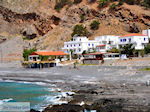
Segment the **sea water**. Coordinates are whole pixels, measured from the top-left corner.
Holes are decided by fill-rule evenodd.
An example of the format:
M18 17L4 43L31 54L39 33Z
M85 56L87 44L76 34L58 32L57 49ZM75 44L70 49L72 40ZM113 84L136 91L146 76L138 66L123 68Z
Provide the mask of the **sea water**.
M45 86L36 84L28 83L9 82L0 82L0 104L7 102L30 102L31 108L32 109L40 110L44 109L47 105L52 104L56 104L60 101L59 100L57 96L61 96L62 94L62 93L55 90L53 85L51 86Z

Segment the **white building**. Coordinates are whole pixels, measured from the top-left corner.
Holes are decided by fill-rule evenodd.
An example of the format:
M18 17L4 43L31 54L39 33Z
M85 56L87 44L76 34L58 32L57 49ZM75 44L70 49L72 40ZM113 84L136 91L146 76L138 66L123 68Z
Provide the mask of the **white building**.
M150 39L150 29L146 29L148 30L143 30L142 33L143 35L147 35Z
M119 48L118 41L118 37L120 36L108 35L103 35L105 36L101 36L94 38L96 39L94 40L99 42L99 44L96 48L97 51L100 52L106 52L111 49L114 48Z
M81 54L85 51L91 51L95 49L98 44L99 46L99 42L95 40L90 40L86 37L73 37L73 40L72 41L64 42L64 47L62 49L68 53L71 51L73 51L74 54Z
M133 45L137 51L138 50L144 49L145 45L149 43L149 40L147 35L139 34L129 34L127 35L126 35L119 37L119 45L123 46L127 44L133 44Z

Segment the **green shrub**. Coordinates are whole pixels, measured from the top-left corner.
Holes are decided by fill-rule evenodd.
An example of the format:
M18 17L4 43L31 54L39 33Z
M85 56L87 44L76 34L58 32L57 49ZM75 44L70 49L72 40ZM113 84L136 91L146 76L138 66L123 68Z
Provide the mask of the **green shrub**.
M124 46L119 48L121 48L121 54L127 54L127 56L131 56L134 55L135 49L135 47L133 47L133 44L128 44Z
M74 0L74 4L78 4L82 2L82 0Z
M145 46L144 50L145 54L149 54L150 52L150 44L146 45L148 46Z
M82 14L81 16L80 14L80 21L81 23L84 22L85 18L86 17Z
M132 5L137 4L137 5L141 3L141 0L121 0L119 1L124 2L130 5Z
M69 0L60 0L56 3L55 8L55 10L59 11L66 5L70 3Z
M135 4L135 0L126 0L125 2L130 5L134 5Z
M93 30L95 30L99 29L99 23L100 25L99 21L94 20L90 25L90 28Z
M24 49L23 54L24 60L27 61L28 61L28 56L34 52L37 51L34 47L33 49Z
M120 53L120 50L116 48L113 48L111 49L107 52L116 53Z
M49 58L49 56L39 56L41 61L47 61Z
M74 27L72 35L71 33L72 37L76 35L79 36L88 36L89 33L87 29L85 29L87 28L82 25L77 25L75 26Z
M117 6L114 2L112 5L111 4L109 9L111 10L115 10Z
M124 2L121 0L119 0L118 5L119 6L123 5Z
M144 4L142 5L148 8L150 8L150 0L144 0L142 4Z
M99 3L98 8L103 8L107 6L109 2L109 0L99 0Z

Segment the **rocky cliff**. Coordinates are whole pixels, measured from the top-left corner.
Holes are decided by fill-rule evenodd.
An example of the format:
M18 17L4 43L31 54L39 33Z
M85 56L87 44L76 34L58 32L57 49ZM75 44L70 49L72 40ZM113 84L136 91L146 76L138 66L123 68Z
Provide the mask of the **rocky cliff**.
M120 35L130 33L140 33L144 29L150 28L150 9L144 7L139 5L131 5L124 3L125 4L113 7L112 8L113 4L118 4L117 0L115 2L111 2L106 6L102 8L98 8L99 2L95 0L92 2L89 0L81 0L81 2L77 4L70 0L69 4L63 6L60 11L56 10L56 5L58 2L58 0L0 0L0 34L1 36L18 34L21 35L24 40L23 48L29 48L36 47L37 49L58 50L63 46L63 42L71 39L71 35L73 28L76 24L82 24L86 27L90 34L89 36L90 40L96 36L105 35ZM93 20L97 20L101 23L98 30L91 30L90 25Z

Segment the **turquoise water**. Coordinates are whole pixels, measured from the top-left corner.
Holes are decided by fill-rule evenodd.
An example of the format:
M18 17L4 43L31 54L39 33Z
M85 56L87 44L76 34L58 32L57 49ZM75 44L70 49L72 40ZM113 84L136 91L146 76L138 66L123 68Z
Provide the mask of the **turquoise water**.
M45 106L49 104L53 104L53 103L58 100L56 100L56 96L61 95L61 93L59 92L55 92L53 88L53 85L52 87L48 87L40 85L28 83L24 83L8 82L0 82L0 103L5 102L30 102L32 110L33 109L40 110L45 107Z

